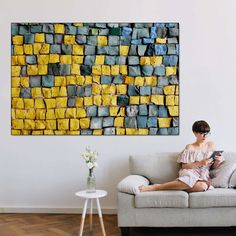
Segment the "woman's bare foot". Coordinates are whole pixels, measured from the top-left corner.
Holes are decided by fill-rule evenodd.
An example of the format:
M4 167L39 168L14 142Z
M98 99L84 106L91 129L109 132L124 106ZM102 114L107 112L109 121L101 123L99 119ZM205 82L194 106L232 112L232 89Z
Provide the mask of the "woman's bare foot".
M145 185L139 186L139 188L140 192L153 191L157 191L158 189L159 184L154 184L156 185L152 185L144 186Z

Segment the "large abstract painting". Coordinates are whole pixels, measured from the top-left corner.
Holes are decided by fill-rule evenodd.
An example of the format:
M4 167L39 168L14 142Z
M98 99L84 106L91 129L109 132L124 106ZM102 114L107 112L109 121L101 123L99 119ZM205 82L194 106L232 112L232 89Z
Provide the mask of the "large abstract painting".
M11 135L179 135L179 23L11 23L11 104L12 108L11 117Z

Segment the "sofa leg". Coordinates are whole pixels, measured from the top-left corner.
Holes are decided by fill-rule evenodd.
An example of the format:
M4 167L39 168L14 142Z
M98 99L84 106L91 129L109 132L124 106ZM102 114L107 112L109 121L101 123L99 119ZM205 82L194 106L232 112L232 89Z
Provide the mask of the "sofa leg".
M122 236L129 236L129 227L120 227L121 235Z

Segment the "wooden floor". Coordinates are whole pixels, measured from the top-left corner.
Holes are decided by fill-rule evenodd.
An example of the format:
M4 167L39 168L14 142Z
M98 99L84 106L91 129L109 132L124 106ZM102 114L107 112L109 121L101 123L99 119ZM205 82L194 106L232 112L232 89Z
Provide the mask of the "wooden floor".
M0 214L0 236L78 236L79 230L81 215L71 214ZM132 228L130 231L130 236L214 236L232 236L236 236L236 227L230 227L228 228ZM107 236L120 236L119 229L117 226L117 219L116 215L104 215L104 220L105 228ZM89 232L89 218L86 219L83 236L102 236L102 234L98 216L94 214L93 229L92 233Z

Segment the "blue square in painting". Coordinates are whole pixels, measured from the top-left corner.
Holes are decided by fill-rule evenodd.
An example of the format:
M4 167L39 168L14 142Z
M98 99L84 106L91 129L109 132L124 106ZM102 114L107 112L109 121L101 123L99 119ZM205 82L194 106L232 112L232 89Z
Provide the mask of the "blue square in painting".
M159 111L158 109L159 113L159 117L164 117L162 118L167 117L168 117L168 111L166 106L159 106Z
M151 93L151 87L149 86L141 86L140 89L140 95L150 95Z
M54 85L54 76L50 75L46 75L48 76L42 76L42 86L45 87L53 87Z
M167 46L166 45L156 44L155 47L155 55L165 55L167 52Z
M97 106L88 106L86 110L86 113L88 117L95 116L97 116Z
M148 109L146 104L142 104L140 105L139 106L139 113L138 114L142 116L147 116L148 114Z
M131 96L138 96L139 94L139 88L137 86L133 85L128 85L128 95Z
M98 109L98 116L109 116L109 107L107 106L99 106Z
M156 66L154 69L154 70L153 74L156 75L160 75L161 76L165 75L165 66L163 65L159 65L161 66Z
M101 77L101 84L110 84L112 81L112 77L111 76L107 76L103 75Z
M112 117L104 117L103 120L103 127L112 127L114 124L114 118Z
M147 126L147 116L138 116L137 119L138 124L138 128L146 128Z
M122 30L121 35L123 36L127 36L131 35L132 31L132 28L128 27L122 27Z
M147 126L148 124L148 128L153 127L157 127L157 117L149 117L148 119Z
M151 38L153 39L157 38L157 31L156 27L151 27Z

